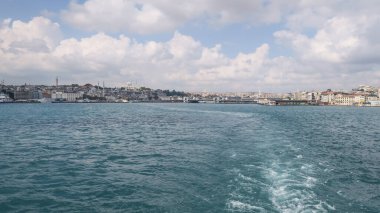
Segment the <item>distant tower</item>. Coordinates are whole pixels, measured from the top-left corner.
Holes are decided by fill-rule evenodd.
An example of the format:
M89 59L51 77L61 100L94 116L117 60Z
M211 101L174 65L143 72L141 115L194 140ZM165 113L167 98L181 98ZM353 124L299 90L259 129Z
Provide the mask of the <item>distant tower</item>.
M103 86L102 95L104 98L105 93L104 95L105 84L103 80Z
M58 75L56 78L56 87L58 87Z

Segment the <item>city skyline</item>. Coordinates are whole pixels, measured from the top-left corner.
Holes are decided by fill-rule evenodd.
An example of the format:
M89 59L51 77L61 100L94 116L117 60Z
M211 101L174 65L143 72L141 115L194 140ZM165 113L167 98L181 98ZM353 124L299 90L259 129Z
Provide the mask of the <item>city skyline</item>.
M325 91L329 90L343 92L349 92L358 88L365 87L369 87L380 90L380 87L373 85L363 85L365 84L357 85L352 85L348 88L342 89L344 88L339 88L329 87L323 88L301 89L303 90L298 89L286 91L276 92L278 91L271 91L261 90L259 87L257 90L243 91L217 91L201 90L197 91L197 90L192 91L188 90L178 90L175 88L162 87L162 88L149 87L148 85L142 85L135 82L127 82L123 84L119 85L108 84L104 81L90 82L81 83L64 81L62 84L60 77L53 78L54 82L50 82L45 84L38 84L34 82L27 82L19 84L9 84L4 80L0 80L0 86L12 86L16 87L31 86L57 87L77 85L78 86L83 86L90 85L94 87L105 88L134 88L136 89L141 88L145 88L155 90L166 90L171 91L171 90L190 93L205 93L216 94L221 93L219 94L226 93L267 93L280 94L293 93L306 92Z
M52 84L56 76L60 76L62 84L69 83L83 84L104 81L111 86L122 86L129 82L153 88L165 88L185 91L240 92L254 91L283 92L302 90L316 90L329 88L348 89L358 85L372 85L376 87L380 86L379 23L380 16L376 13L380 8L376 1L293 1L289 2L277 1L252 1L244 0L236 2L207 0L194 3L171 3L167 1L127 0L112 0L107 2L96 0L66 1L55 2L44 0L31 1L21 0L0 2L0 19L2 23L0 27L0 79L9 84L22 84L27 83Z

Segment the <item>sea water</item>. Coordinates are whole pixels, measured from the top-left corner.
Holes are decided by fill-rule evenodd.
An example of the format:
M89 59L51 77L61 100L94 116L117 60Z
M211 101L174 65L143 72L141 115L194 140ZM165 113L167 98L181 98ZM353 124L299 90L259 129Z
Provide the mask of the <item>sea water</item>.
M252 105L184 104L6 104L0 105L0 212L380 212L380 108L332 107L269 107Z

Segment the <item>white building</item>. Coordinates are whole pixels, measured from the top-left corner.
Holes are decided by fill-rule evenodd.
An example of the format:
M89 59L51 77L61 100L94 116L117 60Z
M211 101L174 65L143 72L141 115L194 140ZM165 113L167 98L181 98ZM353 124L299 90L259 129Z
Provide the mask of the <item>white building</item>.
M357 90L367 92L372 92L376 91L376 88L372 86L364 85L360 85L357 89Z
M297 92L293 94L293 99L296 100L308 100L308 93L306 92Z
M73 102L77 100L78 99L82 99L83 97L83 93L63 93L63 99L67 100L65 101Z
M355 102L355 96L350 94L337 94L335 97L334 104L337 105L348 106L352 106Z
M327 104L333 104L333 103L335 99L335 93L331 91L325 91L327 92L322 92L320 96L321 102Z
M52 99L55 100L63 100L67 101L72 102L76 101L78 99L82 99L83 97L83 92L77 93L71 93L57 92L53 92L52 95Z
M363 105L366 101L366 96L362 95L355 95L354 98L354 103L359 105Z
M321 100L321 96L319 92L308 92L307 95L307 100L310 101L319 101Z
M368 96L367 98L367 102L374 101L376 101L380 99L376 96Z
M52 92L51 97L53 100L59 99L63 99L63 92Z
M164 96L160 96L158 97L160 101L171 101L172 100L170 96L162 95Z

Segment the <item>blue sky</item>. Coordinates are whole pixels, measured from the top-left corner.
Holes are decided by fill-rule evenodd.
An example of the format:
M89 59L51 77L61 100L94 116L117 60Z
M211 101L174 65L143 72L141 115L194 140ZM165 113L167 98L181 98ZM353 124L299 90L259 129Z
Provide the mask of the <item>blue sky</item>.
M46 0L32 0L34 1L26 0L2 0L1 2L0 15L1 19L9 18L18 19L25 21L29 20L34 17L42 14L45 10L47 11L58 12L62 9L67 7L69 1L60 0L56 1Z
M0 30L0 78L10 83L20 84L24 82L50 84L55 77L59 75L64 83L93 83L103 79L116 87L131 82L149 87L196 91L250 91L258 89L283 92L299 89L307 90L333 88L346 89L362 84L380 85L379 54L380 47L376 40L379 25L378 4L373 0L355 1L309 1L293 0L285 2L278 0L238 0L233 2L226 0L196 0L188 2L157 0L111 0L107 1L95 0L69 1L33 0L5 0L0 2L0 19L2 23Z

